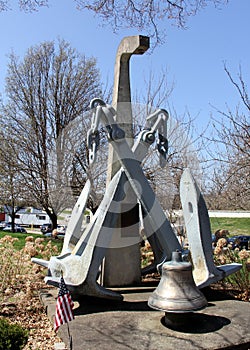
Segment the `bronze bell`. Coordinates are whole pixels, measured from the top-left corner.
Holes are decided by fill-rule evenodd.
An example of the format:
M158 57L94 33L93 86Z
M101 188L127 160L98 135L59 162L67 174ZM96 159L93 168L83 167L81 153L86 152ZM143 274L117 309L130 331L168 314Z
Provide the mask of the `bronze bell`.
M192 274L192 266L190 262L183 262L182 257L180 252L172 252L172 260L163 264L162 269L162 276L158 286L149 298L148 300L148 304L151 308L167 312L178 313L187 313L204 308L207 304L207 300L196 286Z

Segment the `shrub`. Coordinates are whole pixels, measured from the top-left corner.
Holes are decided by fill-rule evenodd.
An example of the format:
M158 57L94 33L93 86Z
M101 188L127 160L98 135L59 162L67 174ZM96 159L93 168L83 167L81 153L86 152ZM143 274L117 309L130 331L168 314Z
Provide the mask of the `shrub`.
M144 245L144 246L141 247L141 268L147 267L149 265L154 262L154 256L150 245L147 240Z
M28 340L28 331L23 329L20 325L14 324L10 324L6 319L2 318L0 318L0 350L16 350L23 349Z
M44 283L44 279L46 271L43 267L31 262L31 257L35 256L48 260L51 255L58 255L58 246L54 244L60 240L51 242L51 241L42 236L34 235L34 237L24 234L19 238L20 242L16 240L16 234L0 236L0 317L9 320L11 324L19 324L29 332L29 337L26 345L22 348L22 342L13 345L9 342L6 346L5 338L7 330L4 334L0 329L0 350L4 349L29 349L44 350L52 349L54 343L61 340L56 335L45 313L44 307L41 302L39 296L39 290L46 287L46 289L51 288Z
M26 237L26 244L21 250L17 250L13 247L17 239L7 235L0 239L0 302L3 302L7 299L11 298L19 303L28 302L28 298L39 289L39 284L43 281L44 275L44 270L41 266L31 263L31 257L38 256L49 260L51 255L58 255L58 251L57 246L52 245L51 241L44 243L44 238L35 238L31 236Z
M227 244L227 240L224 238L218 239L218 241L216 246L214 250L214 254L215 264L222 265L230 263L238 263L242 264L242 268L240 270L224 279L224 283L231 285L232 287L236 289L240 292L238 296L241 300L250 301L250 252L244 249L240 251L237 247L234 251L231 245Z

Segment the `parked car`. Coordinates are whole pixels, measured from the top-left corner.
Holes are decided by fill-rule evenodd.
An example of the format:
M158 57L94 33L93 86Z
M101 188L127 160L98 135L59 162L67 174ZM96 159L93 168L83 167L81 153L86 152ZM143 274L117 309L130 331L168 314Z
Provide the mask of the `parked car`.
M24 228L20 226L18 226L15 228L15 232L22 233L27 233L27 230Z
M232 236L234 237L230 237L227 239L227 243L231 245L234 250L235 239L236 241L236 236Z
M63 235L65 235L66 230L67 226L65 225L59 225L58 224L57 229L58 234Z
M0 222L0 229L2 229L8 225L9 224L11 224L5 221L1 221L3 222Z
M51 233L52 231L52 224L50 223L46 223L42 225L41 225L40 229L43 234Z
M56 230L55 231L53 230L52 232L52 224L43 224L41 227L41 231L46 237L63 238L65 238L64 237L66 230L66 226L64 225L58 225Z
M45 233L46 238L47 237L50 237L56 239L64 239L65 235L66 226L65 228L58 227L58 229L54 230L51 232Z
M239 235L231 238L231 244L233 249L238 248L241 250L244 249L250 249L250 236L244 235Z
M15 225L14 228L14 232L17 233L27 233L26 229L18 225ZM3 231L12 232L12 226L11 224L7 224L3 229Z

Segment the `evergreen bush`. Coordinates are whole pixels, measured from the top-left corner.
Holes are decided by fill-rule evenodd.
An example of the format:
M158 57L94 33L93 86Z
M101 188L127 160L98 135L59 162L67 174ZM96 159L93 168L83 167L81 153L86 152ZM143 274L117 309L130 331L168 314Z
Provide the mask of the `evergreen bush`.
M19 350L23 349L28 340L28 331L24 329L19 325L15 324L10 324L6 319L2 318L0 318L0 350Z

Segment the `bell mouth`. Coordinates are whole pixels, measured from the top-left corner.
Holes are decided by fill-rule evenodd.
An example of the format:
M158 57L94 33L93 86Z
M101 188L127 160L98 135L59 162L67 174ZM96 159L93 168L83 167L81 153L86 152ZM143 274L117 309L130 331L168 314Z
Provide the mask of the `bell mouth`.
M156 298L154 297L156 296L150 296L148 300L148 306L154 309L161 311L163 311L168 314L168 313L173 314L177 313L178 314L184 314L204 309L207 305L207 301L205 297L201 294L194 297L188 299L180 298L176 299L172 298L161 298L158 294Z

